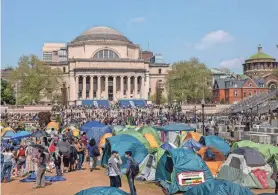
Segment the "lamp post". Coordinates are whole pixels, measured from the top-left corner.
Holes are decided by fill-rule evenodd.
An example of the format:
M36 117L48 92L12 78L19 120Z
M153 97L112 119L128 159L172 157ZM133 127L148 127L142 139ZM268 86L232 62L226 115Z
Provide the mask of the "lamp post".
M205 131L204 118L204 110L205 102L204 97L201 102L202 106L202 126L203 130L202 128L203 132L204 137L205 135Z

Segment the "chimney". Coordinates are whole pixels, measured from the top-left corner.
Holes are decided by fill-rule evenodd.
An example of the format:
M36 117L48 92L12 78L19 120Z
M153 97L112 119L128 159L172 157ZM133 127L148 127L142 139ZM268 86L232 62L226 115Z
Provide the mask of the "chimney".
M262 48L261 44L259 44L258 49L258 53L261 53L262 52Z

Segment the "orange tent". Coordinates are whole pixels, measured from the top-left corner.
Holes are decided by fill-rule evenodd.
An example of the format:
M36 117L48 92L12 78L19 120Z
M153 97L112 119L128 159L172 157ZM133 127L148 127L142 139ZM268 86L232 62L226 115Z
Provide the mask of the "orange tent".
M59 126L58 123L54 122L49 122L46 128L46 129L50 129L53 128L58 131L59 130Z
M188 132L184 140L184 142L189 139L191 138L197 142L199 142L200 139L202 135L196 132Z
M112 134L110 133L105 133L101 138L98 144L99 149L100 148L104 148L104 147L106 143L106 138L112 137Z
M146 133L145 135L144 133L144 136L149 143L152 148L158 148L159 146L154 136L151 134Z
M210 170L214 177L218 173L222 165L225 160L225 156L219 151L216 149L212 147L203 147L198 151L196 152L197 154L201 156L201 157L206 163ZM211 153L213 153L213 159L210 159L206 153L207 151Z

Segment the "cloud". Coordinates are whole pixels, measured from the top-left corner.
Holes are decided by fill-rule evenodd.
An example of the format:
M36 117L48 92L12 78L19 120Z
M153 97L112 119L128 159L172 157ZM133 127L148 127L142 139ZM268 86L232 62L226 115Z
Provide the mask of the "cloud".
M127 23L127 24L131 24L142 23L146 21L146 18L144 17L134 17L136 18L131 18Z
M225 68L231 69L235 70L242 69L242 65L244 61L244 58L242 57L238 58L236 58L228 60L225 60L220 63L220 67Z
M207 34L197 43L195 45L195 49L202 50L207 49L215 45L223 43L227 43L233 41L233 38L231 34L222 30L216 30L218 31L214 31Z

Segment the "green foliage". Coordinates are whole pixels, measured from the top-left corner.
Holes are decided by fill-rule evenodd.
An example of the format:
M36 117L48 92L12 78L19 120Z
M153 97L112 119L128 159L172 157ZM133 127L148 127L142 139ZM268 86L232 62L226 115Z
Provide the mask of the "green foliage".
M12 87L11 83L10 83L7 81L1 78L1 103L2 105L5 101L5 103L8 104L14 105L16 102L16 100L14 95L14 91Z
M151 96L150 98L153 103L156 103L157 99L157 94L156 93L152 95ZM167 101L166 97L162 94L161 95L160 103L163 104L165 104Z
M43 64L43 62L38 59L38 57L33 55L29 56L22 56L19 61L18 66L11 74L11 79L13 83L19 83L19 103L25 104L36 103L40 101L42 97L48 96L52 94L60 85L61 81L61 73L60 69L56 68L57 69L52 69L47 65Z
M212 93L211 92L211 74L210 70L206 66L206 65L202 63L196 58L193 58L188 61L182 61L172 64L172 70L169 71L166 80L166 87L169 94L169 99L171 103L175 100L178 102L186 102L191 103L200 102L204 95L206 100L207 99L211 98Z
M225 104L225 100L222 98L220 102L220 104Z
M41 127L45 127L51 120L51 113L49 112L39 112L38 114L39 120L39 124Z

